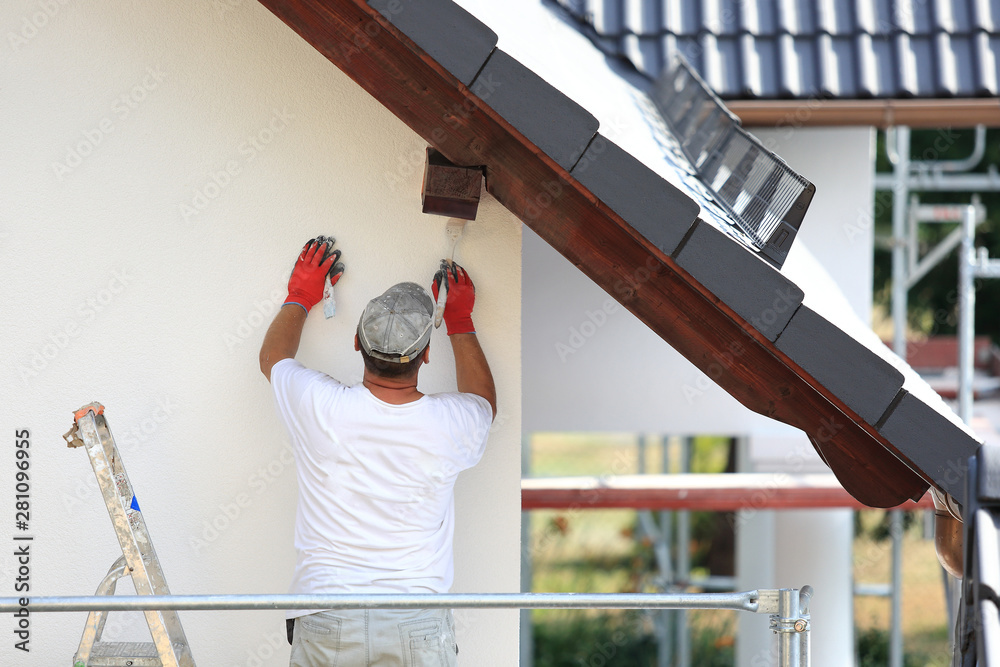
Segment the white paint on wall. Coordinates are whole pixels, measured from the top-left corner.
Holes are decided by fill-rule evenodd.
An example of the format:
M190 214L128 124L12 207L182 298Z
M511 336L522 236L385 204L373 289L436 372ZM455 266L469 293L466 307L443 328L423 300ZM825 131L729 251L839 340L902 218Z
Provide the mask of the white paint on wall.
M336 235L348 270L337 288L338 316L326 322L318 308L307 324L298 358L350 383L360 379L362 363L351 341L364 302L398 280L428 282L447 248L444 218L421 215L419 198L424 142L257 2L246 0L156 3L13 0L0 6L0 146L0 261L4 304L0 310L0 431L7 439L0 455L0 495L8 499L0 543L12 545L13 439L16 428L31 431L31 594L90 595L120 552L85 455L61 442L74 410L93 399L103 401L173 593L285 593L291 576L295 481L287 445L257 364L257 351L271 317L281 303L292 262L305 240L321 232ZM469 224L455 254L477 281L476 325L498 384L500 410L485 460L460 478L457 490L456 592L519 590L520 296L520 223L486 195L477 221ZM223 667L288 664L282 612L181 612L197 664ZM0 664L39 665L68 664L78 643L86 614L32 614L30 654L13 649L12 616L0 620ZM517 661L517 612L457 612L462 662L474 665L508 665ZM451 390L455 381L450 349L442 328L432 339L431 363L420 375L423 391ZM141 641L145 628L140 617L112 615L107 633ZM0 596L14 595L14 549L4 548L0 561Z

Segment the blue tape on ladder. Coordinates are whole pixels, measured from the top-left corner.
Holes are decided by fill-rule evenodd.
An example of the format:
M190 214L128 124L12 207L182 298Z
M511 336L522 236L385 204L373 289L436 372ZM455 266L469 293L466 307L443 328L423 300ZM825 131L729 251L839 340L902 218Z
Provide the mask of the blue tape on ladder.
M141 511L137 500L137 496L135 495L134 494L129 508L130 509L137 511Z

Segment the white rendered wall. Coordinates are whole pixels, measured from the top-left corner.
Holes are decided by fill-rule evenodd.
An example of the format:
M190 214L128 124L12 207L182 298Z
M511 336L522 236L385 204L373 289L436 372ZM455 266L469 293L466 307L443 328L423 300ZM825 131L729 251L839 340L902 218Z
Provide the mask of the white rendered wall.
M309 317L298 358L347 382L359 381L363 364L351 341L364 302L398 280L428 283L447 247L444 218L421 215L419 198L424 142L258 3L247 0L146 2L126 1L9 0L0 5L0 146L0 267L2 272L0 418L0 497L5 498L0 531L0 597L15 595L13 442L16 429L31 430L31 521L30 575L31 595L90 595L120 552L84 451L67 449L60 436L71 426L71 412L91 400L103 401L173 593L285 593L291 577L295 478L284 434L273 412L269 388L257 369L257 354L265 329L282 298L292 262L305 240L319 233L336 234L348 269L337 288L338 315L326 322L319 309ZM488 196L458 247L457 257L471 272L479 289L475 320L498 385L500 412L483 462L458 480L455 588L459 592L518 591L520 499L520 223ZM282 611L180 613L198 665L224 667L288 664ZM85 613L31 615L30 654L14 650L13 617L0 619L0 665L69 665L83 629ZM463 664L506 666L517 662L517 612L465 611L457 613ZM442 328L432 339L431 363L421 374L422 391L454 389L451 350ZM146 631L141 618L112 615L106 633L139 641Z
M604 291L526 227L523 236L523 280L526 287L522 302L524 397L523 403L525 432L558 431L614 431L689 434L740 434L756 430L786 434L791 428L752 412L725 392Z

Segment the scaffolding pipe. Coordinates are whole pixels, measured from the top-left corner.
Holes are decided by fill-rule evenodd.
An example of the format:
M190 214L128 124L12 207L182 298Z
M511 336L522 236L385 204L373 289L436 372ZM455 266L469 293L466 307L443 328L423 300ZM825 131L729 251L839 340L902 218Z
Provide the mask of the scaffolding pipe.
M904 524L901 510L891 510L890 515L890 533L892 537L892 550L891 593L890 597L891 603L889 662L890 667L904 667L904 653L902 623L902 611L903 530Z
M531 513L522 511L521 518L521 570L520 574L521 586L520 590L524 593L531 592L533 580L533 558L531 538ZM534 650L532 616L531 610L521 609L520 614L520 621L519 664L525 667L532 667ZM531 436L522 436L521 467L522 479L531 476Z
M14 612L27 608L31 613L46 612L176 610L266 610L289 609L444 609L467 608L500 609L716 609L744 611L755 613L774 613L766 604L761 606L761 592L755 590L735 593L625 594L536 593L448 594L377 594L361 595L347 594L325 595L273 594L86 596L56 596L24 598L0 598L0 613Z
M966 173L954 174L922 171L910 174L903 179L909 190L925 191L985 192L1000 190L1000 173L992 166L984 173ZM893 190L896 186L896 178L893 174L878 173L874 180L876 190Z
M892 286L891 308L893 325L893 350L901 359L906 360L907 294L906 270L908 265L906 256L907 216L907 205L909 197L909 190L907 179L909 172L910 127L897 127L893 133L896 155L892 180L893 207L892 212Z
M796 627L801 621L799 602L799 591L794 589L781 589L779 596L779 608L778 617L775 629L779 636L779 654L781 667L799 667L801 662L801 643L799 635L800 630Z
M973 356L975 329L974 321L975 295L973 280L975 261L974 239L976 226L975 210L973 206L968 206L963 216L962 227L963 231L960 250L959 267L959 321L958 326L959 356L958 414L963 423L970 424L972 415L974 361Z
M910 127L897 127L894 133L895 151L892 192L893 198L892 221L892 289L891 308L893 324L893 351L905 362L907 355L907 327L908 297L907 268L912 258L907 259L907 206L909 198L910 158ZM902 642L902 614L901 597L902 517L899 510L893 510L890 515L893 528L890 532L892 543L892 570L891 609L889 647L889 667L903 667Z
M691 539L690 514L688 510L679 510L677 514L678 547L677 552L677 578L684 587L690 586L690 543ZM677 611L677 667L691 667L691 654L689 621L686 610ZM688 436L681 439L680 444L680 473L686 474L691 472L691 462L694 438Z
M981 161L985 154L986 142L986 129L984 125L976 125L975 130L975 144L970 155L961 159L947 160L911 161L911 169L916 170L938 172L964 172L975 168Z

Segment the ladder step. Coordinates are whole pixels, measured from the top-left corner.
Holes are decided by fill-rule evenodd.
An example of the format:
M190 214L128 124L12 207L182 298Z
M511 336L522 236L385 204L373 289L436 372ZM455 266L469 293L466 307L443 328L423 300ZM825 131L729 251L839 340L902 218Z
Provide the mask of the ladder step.
M152 642L105 642L101 641L94 644L87 667L163 667L155 646ZM184 651L185 647L179 644L174 644L175 652L179 655Z

